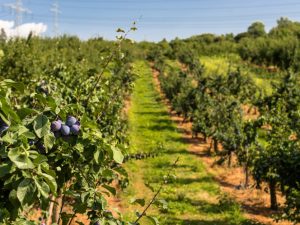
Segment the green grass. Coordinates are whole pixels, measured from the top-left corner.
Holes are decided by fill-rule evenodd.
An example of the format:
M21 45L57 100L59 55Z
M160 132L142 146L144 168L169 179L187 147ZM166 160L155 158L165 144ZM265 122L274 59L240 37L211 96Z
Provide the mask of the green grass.
M159 199L165 199L168 203L168 210L162 209L152 206L148 214L157 216L162 225L214 225L253 224L244 218L240 207L233 201L222 194L218 185L207 171L200 159L187 151L188 146L184 141L176 126L171 120L166 108L160 101L160 97L154 87L151 70L148 64L142 60L134 63L134 71L140 76L136 83L134 91L131 100L131 106L128 117L129 121L129 130L131 145L130 152L148 152L159 151L160 155L155 158L146 159L138 161L130 161L125 164L125 168L129 173L130 184L121 195L123 212L125 212L125 218L131 221L135 219L135 210L141 212L143 208L139 206L134 206L129 204L130 199L135 198L146 198L147 204L153 195L152 189L157 190L163 180L163 176L168 173L177 157L179 157L179 161L175 169L176 178L170 179L159 196ZM151 223L144 218L140 224L147 225Z
M226 75L228 71L233 70L240 68L243 74L248 75L253 78L254 81L257 86L266 92L266 94L272 94L272 88L271 81L276 81L280 75L279 74L267 72L266 70L254 66L248 65L244 62L237 56L235 58L232 54L231 56L201 56L200 61L205 67L205 76L209 76L213 74L217 74Z

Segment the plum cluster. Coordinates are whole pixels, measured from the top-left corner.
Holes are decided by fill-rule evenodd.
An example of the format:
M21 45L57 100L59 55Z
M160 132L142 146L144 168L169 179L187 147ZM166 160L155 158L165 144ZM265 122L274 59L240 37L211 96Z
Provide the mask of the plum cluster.
M51 123L51 130L54 134L56 138L61 137L68 137L72 135L78 135L80 131L80 123L76 118L72 116L68 116L65 123L64 124L61 120L57 120Z
M6 131L8 128L9 130L9 125L4 122L0 116L0 135Z

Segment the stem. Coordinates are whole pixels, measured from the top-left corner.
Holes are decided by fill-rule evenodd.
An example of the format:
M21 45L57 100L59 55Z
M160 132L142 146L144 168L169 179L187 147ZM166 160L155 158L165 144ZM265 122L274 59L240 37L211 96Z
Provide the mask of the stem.
M93 92L97 86L101 79L102 75L103 75L105 70L108 66L111 61L112 61L114 54L113 52L109 57L103 68L96 81L93 87L90 91L86 100L84 104L86 108L88 106L89 100L92 95ZM118 47L120 50L122 46L122 41L126 39L127 35L129 34L132 29L129 29L124 35L121 40Z
M77 213L76 211L75 211L72 216L71 219L67 225L70 225L73 221Z
M149 203L145 208L141 214L139 216L134 223L136 225L141 218L145 215L146 215L146 211L148 210L155 200L157 196L158 196L162 189L165 184L165 182L163 181L160 186L158 190L154 195ZM178 157L170 169L167 175L166 179L168 179L170 176L170 174L173 168L175 167L179 160L179 157Z
M104 73L105 69L106 69L113 58L113 54L111 54L108 59L103 68L101 72L97 78L94 85L91 89L85 102L85 103L86 108L89 102L90 97L91 98L93 92L97 86L100 81L102 76Z

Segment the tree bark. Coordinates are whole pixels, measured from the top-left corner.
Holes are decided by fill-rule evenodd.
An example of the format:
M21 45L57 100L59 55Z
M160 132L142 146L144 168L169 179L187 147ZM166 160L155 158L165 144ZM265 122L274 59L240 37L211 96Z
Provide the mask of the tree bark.
M218 153L218 141L214 138L213 137L214 149L215 153Z
M245 185L244 183L245 188L247 188L249 184L249 170L248 163L245 163L244 167L245 177Z
M51 198L51 200L48 211L48 217L46 223L46 225L50 225L52 224L52 220L53 210L55 198L53 195Z
M275 179L270 179L269 183L270 193L270 200L271 204L270 208L273 210L277 210L278 208L277 200L276 191L276 181L273 180Z
M228 162L228 168L230 168L231 167L232 155L231 151L229 151Z

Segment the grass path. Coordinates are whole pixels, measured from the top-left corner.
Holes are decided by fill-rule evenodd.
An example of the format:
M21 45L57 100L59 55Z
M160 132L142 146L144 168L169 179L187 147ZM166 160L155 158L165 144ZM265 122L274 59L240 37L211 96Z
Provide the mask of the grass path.
M148 214L158 216L161 225L202 225L253 224L244 218L239 206L228 198L221 194L219 187L200 160L194 155L187 151L189 145L184 142L181 134L177 129L175 124L171 120L166 107L160 100L159 93L155 90L153 82L151 68L146 62L139 61L134 64L135 72L140 76L136 83L135 89L131 99L131 107L129 111L129 127L131 146L130 153L147 152L160 152L159 157L140 160L132 160L124 165L129 173L130 185L120 197L122 200L122 207L125 212L132 212L124 216L131 221L135 218L133 215L135 210L142 211L142 207L130 205L129 202L131 198L145 198L148 203L153 195L152 189L157 190L160 184L177 157L180 158L178 164L175 169L176 178L172 179L164 188L158 199L165 199L168 203L168 209L160 209L154 206L151 209ZM152 224L145 219L141 221L142 225Z

